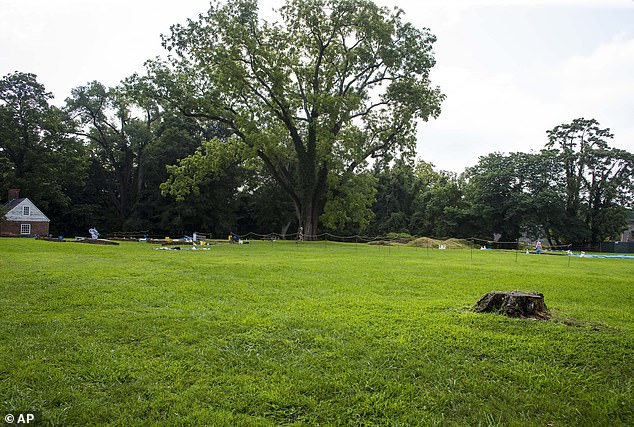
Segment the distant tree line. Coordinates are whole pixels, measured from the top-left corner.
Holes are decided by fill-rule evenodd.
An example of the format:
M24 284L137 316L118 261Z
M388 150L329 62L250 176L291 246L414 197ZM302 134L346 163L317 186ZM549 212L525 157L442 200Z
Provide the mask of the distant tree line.
M424 161L415 161L416 122L438 116L444 95L428 81L434 62L431 47L436 38L426 29L419 30L401 20L401 12L380 8L366 0L290 0L279 10L285 26L260 22L255 0L228 0L226 4L212 3L209 12L184 26L176 25L163 43L169 53L168 59L148 61L146 76L133 75L111 89L96 81L74 88L62 107L51 105L52 96L32 73L14 72L0 80L0 191L18 187L50 217L52 234L79 235L95 225L101 232L146 230L155 235L176 235L195 231L224 235L230 232L295 233L301 226L308 237L322 230L342 235L402 233L440 237L477 237L489 239L496 233L511 241L523 236L547 238L551 243L593 243L617 237L624 227L632 207L634 157L631 153L608 146L612 134L595 120L578 119L548 131L544 149L537 153L491 153L461 174L439 171Z
M147 230L154 234L176 235L200 230L222 236L228 232L293 233L299 226L292 202L262 165L244 158L239 148L225 149L230 132L216 121L195 119L160 107L142 82L132 77L116 88L107 88L96 81L74 89L62 109L50 104L51 96L32 74L17 72L3 77L0 83L0 189L5 195L8 188L19 188L49 215L53 234L83 234L93 225L106 232ZM383 159L354 174L345 182L329 181L326 206L320 220L320 230L342 235L403 233L439 237L476 237L491 239L496 232L510 242L522 236L547 238L551 243L594 243L618 238L632 209L634 155L607 145L612 135L595 120L578 119L548 131L546 147L538 153L494 153L481 157L478 163L459 174L436 170L432 164L407 158ZM189 184L195 174L197 181L189 192L178 191Z

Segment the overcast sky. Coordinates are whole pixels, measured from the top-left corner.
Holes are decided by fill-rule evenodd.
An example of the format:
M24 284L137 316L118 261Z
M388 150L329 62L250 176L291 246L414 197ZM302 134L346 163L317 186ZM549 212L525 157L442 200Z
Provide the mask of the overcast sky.
M380 5L401 7L405 12L405 19L420 27L428 27L438 38L434 49L437 62L431 79L447 95L440 118L419 125L418 154L421 159L435 164L438 169L460 172L478 162L478 157L495 151L504 152L540 150L546 142L546 130L580 117L596 119L616 135L611 145L634 152L634 0L378 0ZM55 97L55 103L60 106L73 88L94 80L112 86L136 71L142 72L144 60L163 54L159 34L169 33L169 26L208 11L209 0L107 0L0 0L0 76L16 71L33 73ZM260 0L260 10L268 11L282 2Z

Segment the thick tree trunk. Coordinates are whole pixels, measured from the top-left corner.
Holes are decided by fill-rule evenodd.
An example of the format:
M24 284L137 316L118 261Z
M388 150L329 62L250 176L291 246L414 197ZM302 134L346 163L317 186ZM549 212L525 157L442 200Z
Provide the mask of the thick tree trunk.
M486 294L476 303L475 311L480 312L491 312L505 315L511 317L520 317L529 318L548 319L549 317L545 303L543 294L539 293L507 292L494 291Z
M304 187L300 201L301 205L295 207L298 214L299 225L303 232L304 240L317 240L319 219L325 206L326 199L327 179L328 171L326 165L322 165L316 174L309 174L314 178L310 179L304 178Z
M311 201L306 203L305 205L301 207L301 213L299 219L300 228L303 234L303 240L317 240L319 218L323 209L323 204L319 201L315 203Z
M317 238L318 218L313 215L309 215L304 218L303 225L304 240L316 240Z

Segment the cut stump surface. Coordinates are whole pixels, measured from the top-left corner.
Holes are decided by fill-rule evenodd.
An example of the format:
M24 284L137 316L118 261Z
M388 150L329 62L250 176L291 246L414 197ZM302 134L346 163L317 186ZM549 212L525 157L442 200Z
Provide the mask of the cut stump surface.
M543 294L539 293L526 293L517 291L511 292L494 291L486 294L476 303L475 311L480 312L490 312L505 315L511 317L531 318L542 319L548 319L549 317Z

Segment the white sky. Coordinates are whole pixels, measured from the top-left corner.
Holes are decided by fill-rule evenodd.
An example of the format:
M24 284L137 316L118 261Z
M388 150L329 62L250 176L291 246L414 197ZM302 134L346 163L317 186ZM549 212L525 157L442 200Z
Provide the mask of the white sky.
M439 169L460 172L478 162L478 157L496 151L505 152L540 150L546 142L546 130L580 117L597 119L603 127L609 127L616 136L610 145L634 152L634 0L376 0L380 5L400 7L406 11L405 19L420 27L429 27L438 39L434 49L437 62L431 80L447 95L440 118L420 125L418 149L420 159L434 163ZM169 26L208 11L209 0L0 0L0 77L15 71L34 73L47 90L55 94L55 103L61 105L72 89L94 79L112 87L135 71L142 72L145 60L164 53L159 34L169 32ZM263 12L281 4L280 0L259 0Z

